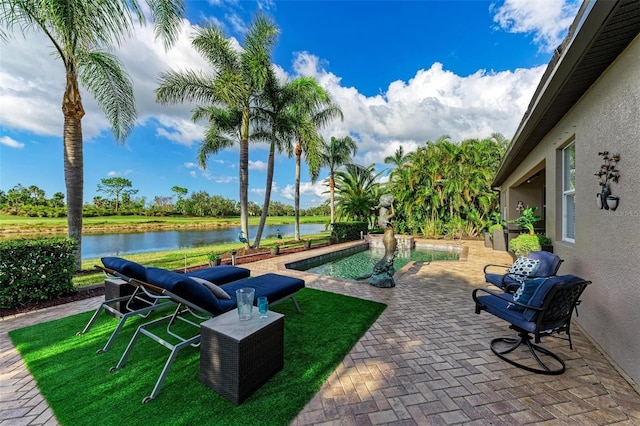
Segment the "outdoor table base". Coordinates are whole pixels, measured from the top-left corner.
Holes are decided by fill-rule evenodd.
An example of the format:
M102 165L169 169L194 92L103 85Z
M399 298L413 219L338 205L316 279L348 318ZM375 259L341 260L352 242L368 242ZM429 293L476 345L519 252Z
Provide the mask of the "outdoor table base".
M254 311L252 319L247 321L240 321L236 309L201 323L200 380L205 384L235 404L240 404L274 375L283 368L284 340L284 315L269 310L267 319L260 319L258 313Z

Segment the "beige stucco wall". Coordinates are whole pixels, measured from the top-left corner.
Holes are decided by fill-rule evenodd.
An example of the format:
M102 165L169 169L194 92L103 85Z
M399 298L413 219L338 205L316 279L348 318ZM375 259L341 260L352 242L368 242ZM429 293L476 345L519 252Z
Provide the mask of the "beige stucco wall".
M546 231L554 242L554 250L564 261L559 273L578 275L593 282L585 291L576 321L636 384L640 384L640 35L631 44L605 72L561 121L532 152L501 188L509 206L517 202L509 197L509 187L515 185L531 170L544 160L547 197L547 214ZM561 241L562 236L561 149L572 141L576 143L575 244ZM598 151L620 152L620 182L611 184L611 192L621 198L616 212L597 208L595 195L600 189L595 175L601 163Z

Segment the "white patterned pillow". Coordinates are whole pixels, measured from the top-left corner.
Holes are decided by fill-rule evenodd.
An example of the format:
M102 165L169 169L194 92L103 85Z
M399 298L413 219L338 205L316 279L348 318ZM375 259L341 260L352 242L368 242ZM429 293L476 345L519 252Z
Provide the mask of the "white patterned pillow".
M517 258L513 265L509 269L507 273L509 277L521 283L523 282L526 277L530 276L534 276L537 271L540 267L540 260L527 258L522 256Z

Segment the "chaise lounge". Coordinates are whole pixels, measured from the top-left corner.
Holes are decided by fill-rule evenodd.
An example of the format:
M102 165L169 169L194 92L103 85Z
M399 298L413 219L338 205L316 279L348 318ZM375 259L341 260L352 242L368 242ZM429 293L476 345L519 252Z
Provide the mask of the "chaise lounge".
M156 297L165 297L177 305L173 313L141 325L137 329L117 365L109 370L113 372L123 367L141 335L146 336L170 350L170 354L150 395L141 401L145 404L156 397L179 351L189 346L197 347L200 342L200 323L209 318L231 311L237 307L236 290L249 287L255 289L255 297L266 296L271 307L285 300L291 299L299 313L300 309L295 297L295 293L306 286L303 280L272 273L250 278L246 278L225 284L214 291L202 282L186 275L158 268L148 267L145 272L145 281L133 279L133 283ZM166 324L166 333L176 339L178 343L170 343L165 335L158 335L153 328L160 324ZM195 330L187 336L176 331L176 327L179 323L191 325Z
M95 265L97 269L104 271L105 275L119 278L133 287L133 291L130 295L121 296L107 300L99 306L83 330L76 334L81 335L87 333L91 328L99 316L101 312L109 312L120 320L103 348L98 350L98 354L108 351L113 344L117 336L128 319L137 315L146 317L153 311L170 306L176 303L167 296L152 292L136 283L146 281L147 268L135 262L118 257L103 257L101 260L104 266ZM219 266L206 268L186 273L185 276L222 285L234 281L249 277L250 273L249 269L228 265Z

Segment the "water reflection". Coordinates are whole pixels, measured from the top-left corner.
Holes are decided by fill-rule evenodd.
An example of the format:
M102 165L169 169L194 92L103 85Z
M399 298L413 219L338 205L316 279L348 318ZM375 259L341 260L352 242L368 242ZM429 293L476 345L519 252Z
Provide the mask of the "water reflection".
M119 256L128 254L180 249L227 243L239 242L238 237L241 228L239 226L202 230L186 230L109 234L93 235L89 234L82 237L82 259L91 259L106 256ZM294 237L294 224L289 225L265 226L262 238L276 238L278 228L284 240ZM325 229L325 224L300 224L300 231L301 235L322 233ZM257 226L249 226L250 241L252 242L257 231Z

